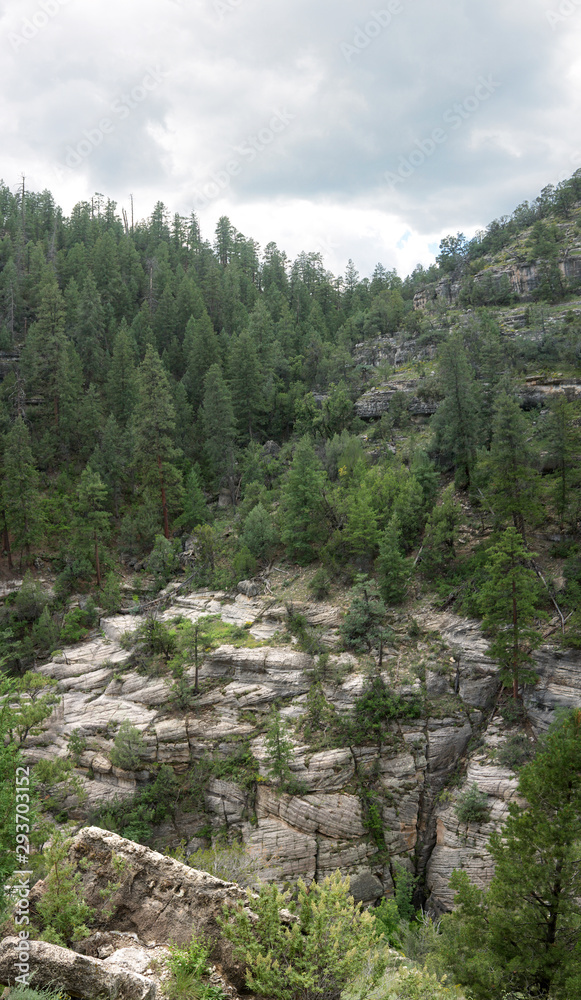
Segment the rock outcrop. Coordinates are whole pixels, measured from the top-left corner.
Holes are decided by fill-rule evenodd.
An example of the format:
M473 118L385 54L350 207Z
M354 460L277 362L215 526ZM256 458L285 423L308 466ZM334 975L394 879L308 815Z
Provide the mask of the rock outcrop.
M58 988L73 996L82 997L86 1000L101 1000L104 996L114 1000L154 1000L158 993L155 978L146 976L127 967L127 955L115 953L106 961L80 954L69 949L37 940L28 941L26 949L22 949L22 941L16 937L7 937L0 944L0 983L9 986L16 985L21 963L20 959L24 958L31 975L30 986L35 989L47 987ZM146 959L140 963L142 968L147 968L147 958L143 949L139 949ZM112 960L119 954L119 963Z
M188 852L208 842L208 830L233 833L245 843L265 875L282 883L300 877L319 880L337 868L350 877L353 894L367 903L392 890L394 863L401 863L421 875L429 902L436 909L449 905L448 879L453 868L462 863L484 885L492 869L484 847L490 828L459 829L454 806L466 783L476 782L490 797L492 823L499 823L515 786L515 773L498 769L494 754L509 728L495 711L500 687L498 671L477 624L449 613L419 612L422 638L384 651L383 679L405 699L422 694L423 717L392 720L382 746L371 740L352 746L302 744L300 723L307 710L307 695L313 682L314 659L291 645L272 645L289 612L271 600L202 592L177 599L164 615L169 620L178 613L194 620L202 614L221 614L224 620L244 626L257 643L254 649L224 645L206 656L199 671L203 691L189 711L177 711L171 699L171 678L145 676L128 667L128 654L119 641L134 619L124 615L102 621L104 636L71 649L39 670L57 679L61 699L44 733L27 741L25 752L30 761L66 753L68 737L76 729L87 742L76 770L88 800L84 805L72 791L62 805L78 821L104 804L133 794L144 787L158 765L165 763L181 774L208 758L227 758L242 740L259 764L259 782L250 788L234 774L207 778L203 807L196 813L177 812L173 820L156 830L160 847L186 842ZM525 702L535 733L541 733L553 720L556 709L581 703L581 655L546 646L535 653L539 683L526 691ZM280 794L271 779L262 727L272 704L281 704L283 716L298 724L291 764L296 794ZM352 655L330 656L322 688L327 704L340 716L349 715L368 678ZM125 771L112 765L110 756L117 725L127 718L141 731L144 743L139 770ZM332 606L316 604L299 608L329 645L336 639L340 615ZM378 841L377 816L383 831Z

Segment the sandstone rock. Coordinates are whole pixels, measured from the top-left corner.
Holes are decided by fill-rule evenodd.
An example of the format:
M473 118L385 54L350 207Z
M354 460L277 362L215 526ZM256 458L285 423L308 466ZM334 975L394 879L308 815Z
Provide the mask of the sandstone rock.
M112 833L91 826L80 831L73 841L68 855L81 877L83 899L96 910L95 920L100 930L116 930L136 933L141 942L173 942L183 945L191 940L192 932L206 935L216 943L216 959L227 976L235 982L242 982L242 968L233 958L229 944L221 935L215 919L224 907L248 899L246 892L233 883L223 881ZM104 906L102 893L112 883L121 883L117 890ZM35 884L31 894L31 905L43 893L44 883Z
M126 1000L154 1000L156 993L155 983L140 974L70 950L44 942L35 940L29 941L27 952L33 988L55 986L73 995L82 997L86 1000L100 1000L104 996ZM0 944L0 982L6 985L14 985L18 970L20 941L15 937L7 937Z
M260 593L260 585L256 581L248 580L242 580L237 585L238 592L250 598L255 597Z

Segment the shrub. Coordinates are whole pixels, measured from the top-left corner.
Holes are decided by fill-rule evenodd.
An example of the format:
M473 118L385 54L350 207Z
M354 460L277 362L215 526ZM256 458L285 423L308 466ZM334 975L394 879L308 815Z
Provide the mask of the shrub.
M129 722L126 718L121 723L114 741L114 746L110 754L111 763L115 766L127 770L134 770L139 767L142 754L145 748L145 743L139 730Z
M488 797L485 792L480 791L475 782L471 787L458 798L456 805L456 814L459 822L466 824L487 822L489 818Z
M352 739L382 739L386 724L391 720L398 718L419 718L421 714L421 699L416 695L410 700L406 700L396 693L391 692L380 675L376 675L371 681L361 695L355 699L352 727Z
M343 990L370 963L372 968L367 972L368 988L372 987L384 970L385 964L376 955L378 940L377 926L371 914L361 909L361 904L355 904L349 893L349 880L337 872L320 883L313 882L308 888L301 879L298 883L298 898L291 903L289 893L281 893L275 885L261 885L258 897L249 899L250 907L258 919L254 920L240 903L234 913L229 909L219 921L223 934L233 943L235 954L246 963L246 984L250 990L273 1000L292 1000L298 996L303 1000L339 1000ZM280 911L287 907L296 918L289 926L282 925Z
M39 618L44 608L50 601L49 595L43 590L42 586L39 582L34 580L33 576L28 572L25 576L21 587L16 596L14 603L15 614L18 619L31 622Z
M241 542L257 560L266 560L271 556L278 542L276 530L271 517L260 501L250 512L246 518L241 536Z
M170 974L164 985L164 993L168 1000L220 1000L224 995L222 990L203 981L210 974L209 959L211 948L204 940L193 937L187 948L180 948L174 945L170 946L170 954L165 961Z
M177 652L177 638L174 630L167 624L152 616L145 619L137 630L136 635L144 653L156 656L160 655L167 661Z
M401 948L403 928L401 923L401 919L395 899L385 899L384 897L379 905L371 911L376 922L376 928L378 933L385 937L390 946L398 949Z
M246 847L242 844L236 842L231 844L219 842L206 849L201 848L194 852L188 857L187 862L191 867L209 873L218 878L228 881L232 881L243 886L256 886L260 881L260 873L264 867L263 858L250 855Z
M60 632L59 640L61 644L75 644L81 642L87 635L89 630L94 627L98 620L98 614L93 600L89 598L84 608L79 607L75 607L66 613Z
M358 579L356 585L351 592L351 604L339 629L340 634L346 647L361 653L369 651L381 641L386 612L386 608L378 593L376 584L362 575Z
M67 856L70 843L61 833L55 832L49 846L45 851L45 857L49 867L48 873L44 881L45 890L37 904L37 910L41 918L43 927L41 939L54 944L66 946L81 940L90 933L86 925L94 913L82 898L80 885L81 877L80 873L75 871L72 863Z
M106 577L105 582L100 595L100 602L105 611L111 614L117 613L121 607L121 591L119 579L114 572L109 572Z
M320 601L329 596L331 584L331 577L325 568L321 567L316 571L308 585L309 592L313 596L315 600Z
M74 729L71 733L68 740L68 753L76 767L78 766L81 756L85 750L87 745L87 739L83 736L81 734L79 729Z
M508 739L498 752L498 759L501 764L515 771L534 757L534 751L530 741L524 734L515 734Z
M181 547L179 539L172 540L166 539L164 535L158 534L155 539L155 544L146 562L146 568L148 572L153 574L157 589L163 588L180 569L180 555Z

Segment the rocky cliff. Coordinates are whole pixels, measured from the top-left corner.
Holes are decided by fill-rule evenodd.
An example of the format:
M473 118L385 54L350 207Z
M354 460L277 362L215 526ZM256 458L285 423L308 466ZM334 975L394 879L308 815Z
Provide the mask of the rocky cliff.
M353 894L367 903L392 890L394 866L397 861L421 875L429 905L437 910L450 905L448 881L454 867L465 867L481 885L489 880L491 868L485 845L491 828L502 821L516 786L515 772L498 764L497 752L513 731L499 710L499 673L476 623L424 608L411 631L401 622L393 646L384 653L383 677L404 698L422 694L423 717L394 720L382 746L370 739L356 746L325 745L324 738L309 743L300 735L315 661L280 638L288 611L271 600L201 592L179 599L162 616L168 620L178 614L193 620L205 614L221 614L223 621L244 625L257 644L254 648L221 647L205 657L200 672L203 692L187 713L171 709L170 678L144 676L129 667L129 654L119 640L138 621L124 615L102 620L102 635L64 652L38 670L56 679L62 697L44 733L27 741L28 760L65 755L74 729L87 740L77 771L87 799L71 793L62 806L81 823L96 808L144 788L159 763L182 773L205 759L227 758L237 744L247 741L259 765L259 779L250 786L232 774L227 779L210 776L204 789L204 804L195 812L180 812L155 831L160 848L186 843L186 855L208 841L209 832L235 831L260 863L263 874L282 883L299 877L318 880L338 868L350 877ZM581 655L546 646L536 654L539 683L526 694L531 741L548 726L558 708L581 703ZM265 754L264 719L274 702L295 725L292 770L298 793L282 795L270 778ZM345 654L331 656L322 686L327 703L341 715L352 712L355 700L368 682L370 664ZM126 718L141 731L144 741L139 771L126 771L112 765L110 756L117 725ZM464 789L474 783L488 795L490 818L484 825L459 825L454 805ZM340 615L334 607L316 604L302 607L305 618L318 626L327 645L335 644ZM370 821L370 802L381 825Z

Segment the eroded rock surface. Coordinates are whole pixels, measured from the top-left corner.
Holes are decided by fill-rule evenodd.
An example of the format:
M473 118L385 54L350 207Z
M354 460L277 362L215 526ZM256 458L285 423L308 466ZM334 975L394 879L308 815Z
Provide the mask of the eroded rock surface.
M264 874L281 882L299 877L319 880L338 867L348 877L359 898L369 901L391 890L394 862L402 863L424 877L426 892L435 908L450 905L448 882L453 867L464 866L484 885L492 870L485 846L492 825L459 830L454 806L458 797L473 781L490 796L491 825L501 822L517 781L513 772L498 770L494 754L510 728L495 712L500 689L499 674L477 623L426 607L417 617L423 631L414 651L405 654L396 646L384 650L384 680L405 698L423 695L423 718L393 721L384 743L314 749L295 740L290 772L302 790L294 795L280 795L271 778L263 735L257 735L273 703L281 704L284 717L299 722L307 710L307 694L313 682L313 658L290 645L276 645L276 633L284 631L288 610L271 599L207 592L177 598L163 616L167 621L178 613L194 620L204 614L220 614L225 621L244 626L260 645L248 649L226 644L205 657L199 671L203 692L189 711L178 711L172 702L171 678L145 676L129 669L120 638L139 621L132 615L102 620L103 636L70 649L39 670L57 680L62 699L44 732L26 742L28 760L67 754L68 738L75 729L87 740L77 771L88 799L84 805L71 793L63 805L71 818L84 819L88 810L136 793L149 780L156 766L165 763L181 774L210 754L227 756L240 740L248 741L261 773L257 788L250 790L233 776L208 781L203 812L180 814L158 830L159 844L203 846L209 824L214 832L235 831L259 860ZM535 736L547 728L558 709L581 703L581 655L545 646L535 654L539 683L526 691L525 701ZM331 655L322 687L326 700L342 716L349 715L368 677L351 654ZM112 765L110 757L117 725L126 718L144 735L139 771L125 771ZM306 604L297 608L330 644L336 636L341 614L331 605ZM380 843L369 821L372 805L384 828Z

